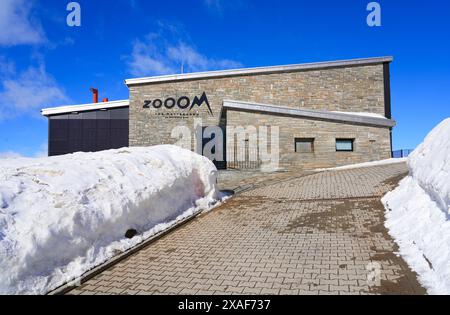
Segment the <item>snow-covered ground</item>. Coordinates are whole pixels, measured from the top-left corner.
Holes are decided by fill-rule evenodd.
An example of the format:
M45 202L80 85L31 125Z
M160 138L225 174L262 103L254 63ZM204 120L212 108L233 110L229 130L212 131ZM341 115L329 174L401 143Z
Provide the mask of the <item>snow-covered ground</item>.
M400 247L400 253L414 271L418 273L420 282L426 288L430 294L450 294L450 119L447 119L434 129L408 159L408 163L410 172L409 176L402 181L397 189L387 194L383 199L387 212L387 219L386 226Z
M400 163L404 163L408 160L406 158L403 158L399 159L389 159L371 162L347 165L339 167L320 169L316 169L316 171L325 171L344 170L353 169L366 167L370 167L384 165Z
M194 213L210 209L218 203L220 195L216 187L217 169L208 159L174 146L157 146L148 148L129 148L93 153L79 153L58 157L35 159L10 159L0 160L0 294L43 294L77 277L114 256L132 247ZM130 240L125 237L126 231L135 229L140 234Z

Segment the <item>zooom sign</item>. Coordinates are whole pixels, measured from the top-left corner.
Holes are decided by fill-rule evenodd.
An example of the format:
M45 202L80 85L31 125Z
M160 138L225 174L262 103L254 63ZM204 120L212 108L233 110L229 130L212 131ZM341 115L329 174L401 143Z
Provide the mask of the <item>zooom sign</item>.
M171 97L164 100L160 99L150 100L145 100L143 108L150 109L150 108L159 109L161 108L172 109L176 107L182 110L187 110L191 111L195 106L202 107L204 103L207 107L209 112L213 117L213 113L206 94L204 91L200 98L197 95L192 101L188 96L183 96L177 99Z

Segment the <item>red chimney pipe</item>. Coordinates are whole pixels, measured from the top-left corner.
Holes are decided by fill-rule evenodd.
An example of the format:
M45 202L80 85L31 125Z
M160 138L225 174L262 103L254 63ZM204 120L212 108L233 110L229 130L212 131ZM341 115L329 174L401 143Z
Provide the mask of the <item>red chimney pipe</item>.
M98 94L98 89L92 88L90 90L93 94L93 103L98 103L98 98L99 92Z
M109 102L109 99L107 98L105 98L101 101L104 102Z

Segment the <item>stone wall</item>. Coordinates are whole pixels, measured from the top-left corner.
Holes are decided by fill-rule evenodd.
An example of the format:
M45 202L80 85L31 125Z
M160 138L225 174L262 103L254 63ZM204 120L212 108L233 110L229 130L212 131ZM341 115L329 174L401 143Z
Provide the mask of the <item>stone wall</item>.
M335 111L368 112L385 115L383 63L373 65L356 66L266 74L258 74L218 78L201 79L134 85L130 87L130 146L145 146L161 144L173 144L176 140L171 137L172 130L179 126L186 126L193 131L194 119L201 119L204 126L219 125L223 100L237 100L301 108ZM282 158L284 164L295 164L321 166L331 166L390 157L390 138L389 129L384 129L326 122L253 114L236 113L230 115L228 124L281 124ZM200 97L204 92L207 96L213 113L212 116L204 103L201 107L195 106L192 110L175 107L171 109L161 108L143 108L144 102L149 100L188 97L192 100L196 97ZM307 137L307 134L317 135L316 154L302 157L293 153L295 137ZM334 138L339 137L356 137L356 153L335 153ZM372 136L376 138L375 143L368 141Z
M304 169L326 168L331 167L387 159L391 157L390 128L382 128L307 119L276 116L227 110L227 125L232 126L248 126L252 121L257 130L261 126L279 126L280 167L285 168L294 167ZM314 138L314 153L295 153L295 138ZM336 139L354 139L354 152L336 152ZM237 137L232 137L230 133L227 137L228 157L229 165L236 165L232 159L236 156L232 150L237 141ZM269 127L268 141L270 152L271 146L271 136Z

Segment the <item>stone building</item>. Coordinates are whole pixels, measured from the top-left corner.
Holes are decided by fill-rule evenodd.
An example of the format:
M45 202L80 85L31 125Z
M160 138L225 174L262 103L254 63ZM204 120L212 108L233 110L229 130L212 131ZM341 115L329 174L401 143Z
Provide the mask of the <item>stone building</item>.
M54 120L59 122L58 128L50 126L49 143L50 153L58 144L51 133L64 125L63 121L71 122L71 115L84 115L93 111L111 111L117 109L129 108L126 118L129 122L127 131L129 146L144 146L181 143L181 131L190 131L193 136L183 143L215 160L219 167L248 168L262 168L267 162L267 156L277 157L278 168L298 167L306 169L328 167L390 158L392 150L392 128L396 125L391 116L390 77L389 68L392 57L374 58L280 66L183 74L131 79L124 81L129 89L129 101L109 102L43 110L43 115L48 116L51 124ZM55 154L74 152L72 145L67 144L65 150L54 150ZM207 155L203 149L209 144L215 143ZM70 142L70 128L67 128L66 143ZM244 135L234 133L238 130L245 130ZM87 151L83 147L77 151ZM61 136L59 144L64 142Z

